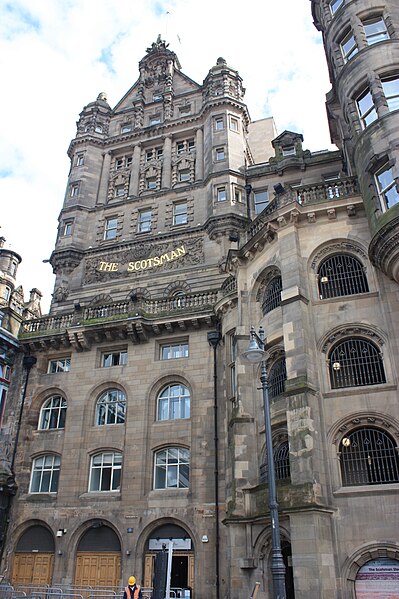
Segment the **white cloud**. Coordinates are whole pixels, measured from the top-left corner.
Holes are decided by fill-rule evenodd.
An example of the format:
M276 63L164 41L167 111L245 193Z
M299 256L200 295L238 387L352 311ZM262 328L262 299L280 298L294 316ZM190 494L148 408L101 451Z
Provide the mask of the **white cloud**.
M48 309L53 282L50 266L41 261L50 257L55 241L58 214L62 206L69 166L66 150L76 131L76 120L84 105L95 99L100 91L107 92L109 103L114 106L138 77L138 63L159 33L170 43L169 48L177 53L185 74L201 84L219 56L223 56L230 66L238 70L247 91L245 98L252 120L274 115L279 133L287 128L303 132L306 147L312 150L331 148L324 103L329 82L320 35L313 26L309 0L281 0L277 3L248 0L244 3L232 0L204 0L200 3L189 0L117 0L0 0L0 75L2 83L0 107L3 118L0 139L0 234L7 238L7 245L22 255L23 261L18 274L25 291L37 286L45 295L43 308Z

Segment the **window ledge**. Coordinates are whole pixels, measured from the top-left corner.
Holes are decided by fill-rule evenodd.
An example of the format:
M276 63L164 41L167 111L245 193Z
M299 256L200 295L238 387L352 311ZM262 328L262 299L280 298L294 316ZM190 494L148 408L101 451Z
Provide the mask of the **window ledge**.
M387 484L375 484L354 486L342 487L332 492L335 497L346 496L366 495L385 494L393 494L397 495L399 488L399 483L391 483Z
M323 398L333 398L338 399L344 396L350 396L368 394L380 392L384 392L397 390L397 384L382 384L380 385L376 385L353 387L343 388L339 388L329 391L323 393Z
M25 501L30 502L36 503L34 502L41 503L52 503L56 501L57 497L57 493L30 493L23 497L24 498L20 497Z
M365 298L370 298L379 297L379 291L373 291L365 293L358 294L354 294L330 298L314 300L312 301L312 305L322 305L328 303L332 303L353 301L357 301L357 302L361 299Z
M189 488L168 488L164 489L154 489L150 491L149 496L150 498L154 498L162 496L164 499L164 497L171 498L176 497L176 493L177 494L184 497L184 496L188 494L189 490Z
M110 501L121 501L121 495L120 491L93 491L91 492L87 492L79 495L79 499L87 501L99 500Z

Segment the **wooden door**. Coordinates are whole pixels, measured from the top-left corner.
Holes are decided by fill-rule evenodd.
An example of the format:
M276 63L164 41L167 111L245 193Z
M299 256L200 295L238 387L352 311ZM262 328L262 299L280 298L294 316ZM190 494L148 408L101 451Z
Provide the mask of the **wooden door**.
M115 587L119 586L120 578L120 564L121 560L119 552L101 552L97 553L85 552L79 552L76 558L75 583L79 587L88 585L92 586L111 587Z
M12 584L36 584L40 585L47 584L51 584L53 571L54 555L51 553L32 553L34 552L22 553L15 553L14 557L12 579Z

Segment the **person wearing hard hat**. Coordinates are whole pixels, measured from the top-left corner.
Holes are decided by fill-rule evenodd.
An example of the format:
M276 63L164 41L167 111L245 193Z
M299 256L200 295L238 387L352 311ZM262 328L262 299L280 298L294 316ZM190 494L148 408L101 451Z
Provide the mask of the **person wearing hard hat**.
M136 584L136 579L134 576L130 576L128 580L128 586L125 586L123 599L142 599L142 591L140 585Z

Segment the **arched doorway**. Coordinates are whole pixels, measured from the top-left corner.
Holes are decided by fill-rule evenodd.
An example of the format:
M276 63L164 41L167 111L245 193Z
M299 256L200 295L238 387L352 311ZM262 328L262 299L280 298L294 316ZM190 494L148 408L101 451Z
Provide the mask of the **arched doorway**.
M88 530L81 537L78 544L76 557L75 580L75 585L82 587L88 586L115 587L119 587L121 572L121 548L119 539L115 532L108 526L100 522L94 522Z
M170 541L173 541L173 549L171 579L171 589L177 589L176 596L185 597L193 597L194 587L194 553L192 541L190 535L181 527L172 523L160 526L151 533L146 542L144 565L144 573L143 586L147 588L153 587L154 568L156 555L161 551L164 544L167 548Z
M394 559L382 558L369 561L361 567L357 573L355 583L356 599L368 599L371 597L381 597L381 599L398 599L399 595L399 561Z
M35 584L42 585L51 583L53 571L54 559L54 538L52 532L43 526L39 525L33 525L24 532L19 539L15 550L12 574L12 584L16 585L27 584Z
M285 567L285 577L286 599L295 599L294 579L292 561L292 550L291 543L282 537L281 542L281 549L283 560ZM264 590L268 590L270 598L273 595L272 591L273 587L273 581L271 571L271 553L270 538L267 543L263 545L261 553L261 562L262 566Z

